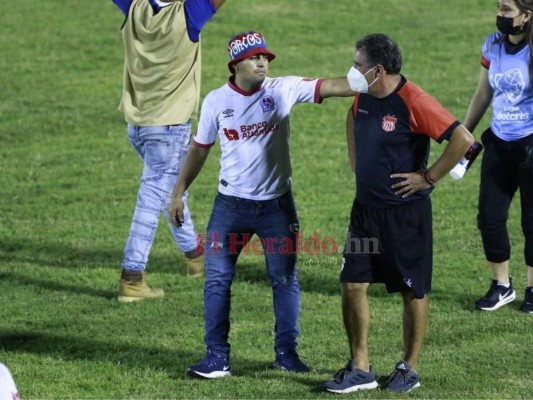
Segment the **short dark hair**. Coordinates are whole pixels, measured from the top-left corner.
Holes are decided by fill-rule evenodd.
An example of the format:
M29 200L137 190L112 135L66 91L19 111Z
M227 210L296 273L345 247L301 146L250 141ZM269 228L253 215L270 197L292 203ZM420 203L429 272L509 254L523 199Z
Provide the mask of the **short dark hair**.
M388 74L399 74L402 66L402 58L400 50L397 44L390 38L383 34L370 34L357 41L355 45L357 51L362 49L366 56L367 60L371 67L379 64L382 65Z

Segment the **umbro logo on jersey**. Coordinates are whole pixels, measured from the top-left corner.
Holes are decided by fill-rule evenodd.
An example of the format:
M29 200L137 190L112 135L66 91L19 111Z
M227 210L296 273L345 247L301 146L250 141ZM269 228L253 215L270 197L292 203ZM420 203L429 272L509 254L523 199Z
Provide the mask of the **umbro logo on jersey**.
M358 112L362 113L363 114L369 114L369 111L367 110L362 109L358 108Z
M232 109L227 109L222 112L223 116L224 119L228 118L233 117L234 110Z

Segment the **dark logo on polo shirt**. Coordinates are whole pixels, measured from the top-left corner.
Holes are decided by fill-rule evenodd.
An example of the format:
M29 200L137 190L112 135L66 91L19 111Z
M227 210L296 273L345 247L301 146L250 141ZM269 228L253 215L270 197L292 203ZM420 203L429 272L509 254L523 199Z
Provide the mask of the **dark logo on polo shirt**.
M383 130L387 132L391 132L395 130L396 126L397 118L396 118L393 116L388 115L383 118L382 125Z

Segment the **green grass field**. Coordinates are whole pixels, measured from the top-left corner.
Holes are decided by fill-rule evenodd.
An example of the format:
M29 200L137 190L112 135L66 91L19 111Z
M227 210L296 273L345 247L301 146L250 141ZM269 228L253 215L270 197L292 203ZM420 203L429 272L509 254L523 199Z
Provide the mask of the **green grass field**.
M345 363L349 355L341 318L338 278L341 257L329 254L300 254L299 274L302 291L300 352L314 370L308 375L293 375L273 371L273 324L272 301L262 256L250 253L241 257L233 290L231 342L233 377L218 381L187 380L185 369L203 356L203 280L186 278L184 257L176 251L167 228L161 223L148 266L150 282L168 292L164 299L124 305L116 301L121 259L136 196L141 163L127 141L122 114L117 111L122 81L121 12L108 0L3 1L0 24L0 360L11 369L23 399L258 398L262 399L331 398L320 385ZM226 42L235 33L253 29L264 33L277 58L272 64L270 75L343 76L351 65L355 40L368 33L384 32L397 41L403 51L405 75L433 95L462 120L479 74L480 47L487 34L495 29L495 2L478 0L384 0L377 2L357 0L320 1L316 0L229 0L203 32L203 70L202 95L224 83L228 76ZM380 391L353 393L349 398L499 399L532 397L531 350L533 319L517 311L526 285L518 200L513 203L509 225L513 245L512 272L519 299L497 312L484 314L472 310L473 301L487 290L489 281L475 220L480 164L476 164L463 180L442 179L433 195L435 246L435 262L430 324L419 366L423 386L408 395L396 396ZM294 191L304 238L315 234L342 242L354 193L354 180L347 161L344 126L350 99L327 99L323 105L296 105L292 115L292 148ZM401 298L387 294L382 286L371 287L372 322L370 336L371 361L380 377L388 375L401 355ZM204 232L216 190L219 148L215 149L191 190L190 205L199 232ZM443 146L432 146L433 161ZM485 117L476 135L489 124Z

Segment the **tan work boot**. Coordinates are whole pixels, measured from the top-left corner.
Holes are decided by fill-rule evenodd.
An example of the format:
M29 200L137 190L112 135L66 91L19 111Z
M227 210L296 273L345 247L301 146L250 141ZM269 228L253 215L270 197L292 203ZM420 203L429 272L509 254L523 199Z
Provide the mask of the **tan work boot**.
M157 288L150 288L146 282L146 275L144 271L132 271L122 270L121 281L120 279L118 302L132 302L150 298L156 298L163 297L164 293L163 289Z
M185 254L186 258L187 274L189 276L199 276L204 274L204 270L205 258L203 254L199 254L195 251L191 252Z

